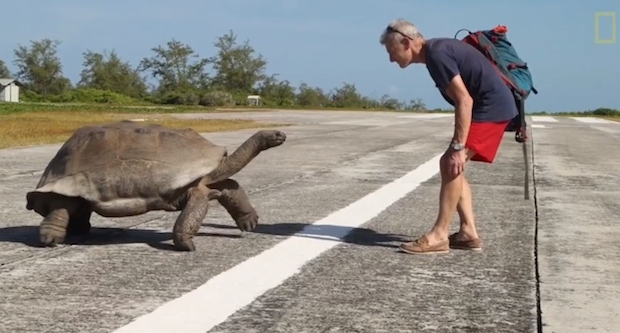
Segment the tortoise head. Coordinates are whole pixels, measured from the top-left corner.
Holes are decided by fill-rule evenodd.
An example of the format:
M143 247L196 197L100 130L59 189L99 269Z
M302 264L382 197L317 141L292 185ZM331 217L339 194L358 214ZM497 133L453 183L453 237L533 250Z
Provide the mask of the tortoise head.
M262 150L266 150L271 148L276 147L282 144L286 141L286 135L282 131L276 130L264 130L258 132L259 136L258 137Z

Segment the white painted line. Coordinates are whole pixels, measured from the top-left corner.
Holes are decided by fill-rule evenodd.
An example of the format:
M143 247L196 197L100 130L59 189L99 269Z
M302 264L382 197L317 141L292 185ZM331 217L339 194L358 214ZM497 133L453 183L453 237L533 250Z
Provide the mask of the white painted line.
M558 120L553 117L549 116L531 116L532 121L535 122L558 122Z
M454 115L452 114L438 113L434 113L432 114L413 114L409 115L399 116L399 118L404 118L423 119L431 119L449 117L454 117Z
M534 128L546 128L546 126L541 124L532 124L531 127Z
M573 119L579 122L591 124L605 124L612 123L614 122L609 120L593 117L570 117Z
M329 239L321 239L305 237L290 237L267 250L214 277L198 288L162 305L150 313L139 317L125 326L118 329L114 333L167 333L172 332L195 333L204 333L223 322L230 316L271 289L276 287L292 276L298 273L303 265L339 243L332 241L334 237L341 239L355 228L372 219L388 207L414 190L421 184L438 173L441 153L410 172L343 208L314 223L297 234L303 234L319 225L336 226L341 228L332 228Z

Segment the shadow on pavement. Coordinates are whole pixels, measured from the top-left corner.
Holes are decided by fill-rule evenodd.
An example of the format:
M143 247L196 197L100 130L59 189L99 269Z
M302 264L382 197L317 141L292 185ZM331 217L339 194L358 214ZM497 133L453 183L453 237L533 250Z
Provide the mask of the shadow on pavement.
M282 223L267 225L259 225L250 233L267 235L305 237L317 239L323 239L365 246L378 246L392 248L397 248L398 244L393 243L407 241L406 237L401 235L383 234L364 228L353 228L330 225L315 225L303 223ZM75 235L68 235L64 244L73 245L105 245L143 243L157 249L176 251L171 243L163 243L172 240L172 233L167 231L144 229L110 228L92 227L89 236ZM12 227L0 228L0 242L20 243L32 247L43 247L39 240L39 233L38 226L18 226ZM199 232L195 237L219 237L237 239L243 238L240 233L206 232ZM203 227L222 230L238 230L236 226L216 224L203 224Z
M287 236L304 237L318 239L323 239L337 241L351 244L367 246L378 246L392 248L398 248L399 244L393 244L396 242L404 242L409 241L408 237L403 235L377 233L376 231L365 228L355 228L331 225L316 225L304 223L279 223L277 224L259 224L252 232L254 233L281 236ZM202 224L205 226L216 229L237 229L236 226L223 225L217 224Z
M68 235L64 243L65 245L84 245L89 246L122 244L143 243L157 249L166 250L174 250L172 244L162 243L172 240L172 233L169 231L164 231L148 229L106 228L92 227L89 236L77 235ZM21 226L15 227L0 228L0 242L5 242L20 243L32 247L43 247L39 240L39 233L38 226ZM239 235L217 233L199 232L195 237L215 237L240 238Z

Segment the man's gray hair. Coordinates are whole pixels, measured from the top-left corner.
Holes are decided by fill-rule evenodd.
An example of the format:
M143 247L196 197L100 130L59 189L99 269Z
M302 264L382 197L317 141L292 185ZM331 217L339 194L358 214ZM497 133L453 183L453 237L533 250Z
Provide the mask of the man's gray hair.
M404 19L396 19L390 23L381 35L380 40L380 45L385 45L388 40L392 40L398 42L407 37L414 40L423 38L423 36L415 26L410 22Z

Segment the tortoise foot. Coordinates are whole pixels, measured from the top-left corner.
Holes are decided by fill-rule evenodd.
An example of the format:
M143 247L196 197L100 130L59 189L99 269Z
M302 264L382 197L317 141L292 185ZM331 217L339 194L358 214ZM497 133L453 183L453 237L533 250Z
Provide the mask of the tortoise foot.
M40 228L40 241L46 246L52 247L63 242L66 235L66 231L63 227L62 231L59 227L52 225L42 225Z
M181 238L173 237L173 240L174 246L177 250L182 251L194 252L196 249L195 245L192 239L186 238Z
M258 223L259 215L254 211L254 212L249 213L242 216L236 219L236 223L239 229L243 232L251 231L254 230Z

